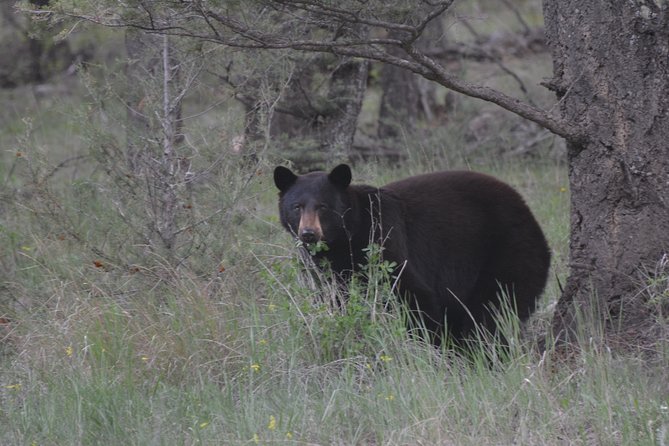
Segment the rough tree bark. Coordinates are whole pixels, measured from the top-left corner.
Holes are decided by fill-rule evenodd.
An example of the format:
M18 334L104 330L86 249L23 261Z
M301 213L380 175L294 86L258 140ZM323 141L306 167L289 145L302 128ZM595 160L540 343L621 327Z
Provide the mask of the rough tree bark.
M637 331L647 319L647 310L640 298L640 272L652 268L669 250L669 91L669 10L653 1L626 2L565 0L544 0L544 12L548 42L553 54L555 77L546 84L559 95L561 115L588 134L583 142L568 141L568 157L571 200L570 274L555 314L554 332L566 338L573 337L577 313L582 312L603 321L609 334L619 327Z
M402 128L411 132L415 127L419 111L419 100L420 96L419 83L419 77L410 71L391 65L384 65L381 70L380 83L382 94L379 115L379 121L377 134L380 139L393 139L400 136ZM395 49L395 56L401 56L400 49Z
M366 89L369 66L369 62L363 60L347 59L342 61L332 74L328 94L329 112L325 117L320 134L320 147L327 155L329 165L339 161L349 161L351 157L351 151L356 130L358 117L362 106L363 97Z

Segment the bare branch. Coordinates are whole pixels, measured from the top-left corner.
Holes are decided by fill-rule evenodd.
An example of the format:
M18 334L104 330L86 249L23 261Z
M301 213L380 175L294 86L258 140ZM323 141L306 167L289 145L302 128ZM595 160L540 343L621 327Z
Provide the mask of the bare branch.
M574 142L585 140L585 134L579 129L558 118L547 111L491 88L470 83L450 73L441 65L412 44L424 31L427 25L449 9L454 0L421 3L431 7L415 25L385 21L355 10L349 10L314 0L266 0L276 14L283 14L284 18L294 16L296 11L302 11L307 15L323 17L320 25L309 22L308 17L295 16L291 19L309 25L301 36L307 35L309 30L323 29L325 22L330 26L356 24L408 33L411 37L404 39L360 36L334 39L326 37L312 38L296 38L289 33L256 28L241 21L226 10L217 11L206 7L204 2L189 2L187 17L180 22L189 26L164 25L140 23L101 23L106 25L132 27L152 33L167 34L201 40L238 48L272 50L291 50L326 53L343 56L363 58L393 65L406 69L459 93L494 103L509 111L538 124L556 134ZM392 54L391 48L402 48L407 54L398 56ZM79 17L98 23L103 22L99 17ZM197 21L205 22L204 26L197 26ZM280 15L275 22L282 21Z
M428 79L433 80L455 91L496 104L507 110L536 123L556 134L572 141L581 141L585 139L585 135L581 131L570 124L551 115L545 110L538 108L485 86L474 85L454 76L446 71L446 69L413 47L407 47L406 50L409 55L422 66L427 68L428 73L422 75Z
M366 18L360 15L360 11L353 11L324 5L320 2L305 0L276 0L275 3L290 5L308 12L315 13L332 18L336 18L344 23L364 25L398 31L402 31L413 34L416 28L414 26ZM453 3L451 1L445 3Z

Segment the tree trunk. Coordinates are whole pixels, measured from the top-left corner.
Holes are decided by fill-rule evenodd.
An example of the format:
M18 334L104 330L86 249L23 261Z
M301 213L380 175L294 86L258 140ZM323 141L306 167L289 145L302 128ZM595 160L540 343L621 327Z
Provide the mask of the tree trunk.
M190 173L190 159L179 155L179 149L183 141L182 124L182 100L188 88L187 82L181 78L181 65L168 35L150 35L137 30L128 29L126 33L126 49L129 59L126 68L127 88L125 92L127 105L126 142L126 164L130 176L143 179L138 183L146 195L147 229L145 242L153 248L161 247L168 258L173 256L178 234L177 228L179 191L186 183L186 178Z
M349 161L351 157L352 146L356 131L358 118L362 105L364 93L366 89L369 65L369 61L350 59L343 61L333 72L328 93L328 101L331 106L329 112L325 117L321 134L321 147L326 151L328 164L333 164L339 161Z
M178 147L183 140L182 125L182 100L183 96L180 83L180 66L174 55L174 50L167 35L162 35L162 113L159 118L162 129L162 155L160 162L153 175L156 189L156 197L155 226L164 246L170 253L175 246L177 235L177 215L178 207L177 184L183 184L185 175L190 169L190 160L185 157L179 157L177 151Z
M380 83L382 93L377 134L380 139L394 139L400 137L402 128L410 133L414 130L418 116L420 91L419 86L419 76L409 71L393 65L386 64L381 68ZM401 51L398 49L393 49L396 54Z
M640 329L649 321L648 308L639 292L644 271L650 271L669 249L669 94L669 10L652 2L634 2L563 0L544 0L544 12L548 42L553 54L554 78L546 84L559 95L561 116L584 129L587 136L583 143L568 142L568 158L571 201L570 274L554 316L554 333L562 338L573 339L578 314L591 315L603 323L605 334L614 334L620 327L629 334L641 335Z

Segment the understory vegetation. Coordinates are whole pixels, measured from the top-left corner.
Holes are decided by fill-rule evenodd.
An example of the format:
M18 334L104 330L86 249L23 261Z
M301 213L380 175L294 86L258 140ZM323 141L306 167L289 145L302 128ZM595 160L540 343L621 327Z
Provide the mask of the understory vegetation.
M0 443L5 444L509 444L666 444L669 440L668 379L669 359L666 339L659 339L652 353L631 347L622 353L610 351L589 326L579 344L567 351L554 348L548 338L545 354L534 348L535 339L544 337L551 307L559 295L559 280L565 276L568 203L564 166L555 158L508 161L501 157L468 163L446 160L430 167L413 160L398 168L364 163L354 169L362 181L375 184L431 168L474 168L491 172L519 188L545 229L554 253L553 273L539 310L520 336L510 323L508 357L499 358L491 345L464 357L452 352L441 352L406 334L402 311L394 305L391 265L371 262L368 287L354 287L344 309L330 304L339 291L316 285L303 269L293 242L278 224L275 193L270 178L272 158L250 167L239 158L228 155L214 174L219 178L197 187L192 204L212 217L191 229L190 248L176 261L137 243L128 221L142 221L141 203L136 203L135 215L122 214L113 200L115 187L92 161L45 171L48 158L86 145L84 140L68 125L69 113L55 113L42 106L34 109L33 121L9 122L15 138L4 133L2 164L3 192L0 233L2 275L0 341ZM666 285L657 273L647 289L657 306L666 301ZM63 111L76 102L61 97L58 108Z

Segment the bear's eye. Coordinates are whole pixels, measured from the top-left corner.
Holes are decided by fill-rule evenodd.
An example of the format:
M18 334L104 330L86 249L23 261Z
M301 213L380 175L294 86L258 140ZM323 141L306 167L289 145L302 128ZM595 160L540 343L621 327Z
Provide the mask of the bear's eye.
M328 209L328 205L325 203L321 203L317 205L317 210L322 211L324 211Z
M302 206L303 205L298 204L294 204L292 208L293 211L298 212L301 210Z

